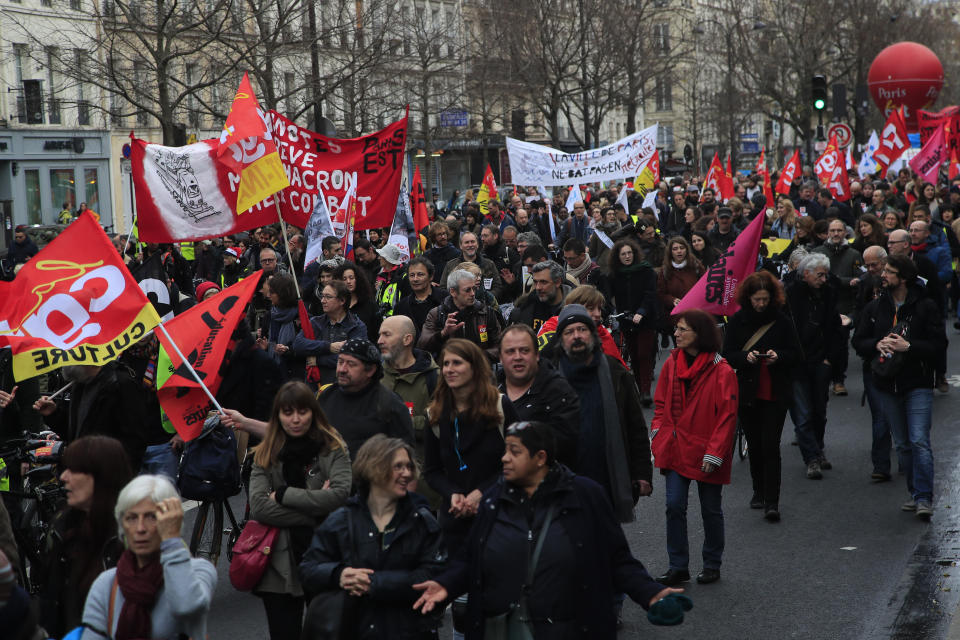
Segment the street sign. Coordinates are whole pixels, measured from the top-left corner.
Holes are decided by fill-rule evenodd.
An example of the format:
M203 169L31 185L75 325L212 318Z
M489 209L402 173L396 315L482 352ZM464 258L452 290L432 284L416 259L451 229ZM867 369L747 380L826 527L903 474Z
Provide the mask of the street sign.
M132 150L131 151L131 146L128 142L122 146L122 154L124 158L130 158Z
M839 148L846 148L851 142L853 138L853 132L851 127L845 123L833 123L829 128L827 134L828 139L831 135L836 135Z
M814 148L818 153L822 153L826 149L828 142L823 140L819 140L814 143Z
M440 123L442 127L464 127L468 126L469 120L467 111L463 109L448 109L440 112Z
M127 158L122 158L120 161L121 174L125 175L132 173L132 161Z

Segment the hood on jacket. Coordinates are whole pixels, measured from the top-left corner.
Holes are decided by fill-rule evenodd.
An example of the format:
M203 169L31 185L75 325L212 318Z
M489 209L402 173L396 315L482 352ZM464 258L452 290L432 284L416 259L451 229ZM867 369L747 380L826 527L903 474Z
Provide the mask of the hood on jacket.
M391 374L405 381L410 382L420 375L433 369L439 369L431 354L418 348L414 348L413 353L415 360L414 365L408 370L400 373L391 366L384 362L384 369Z

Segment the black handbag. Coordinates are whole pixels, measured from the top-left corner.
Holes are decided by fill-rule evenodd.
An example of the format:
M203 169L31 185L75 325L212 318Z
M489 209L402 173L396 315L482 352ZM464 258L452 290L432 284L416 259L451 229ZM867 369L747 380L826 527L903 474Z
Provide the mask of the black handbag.
M338 586L334 589L321 592L314 596L307 607L302 627L301 640L339 640L348 596L347 591ZM353 534L352 521L352 514L348 507L347 512L348 523L347 530L351 537ZM343 558L344 562L348 564L351 558Z

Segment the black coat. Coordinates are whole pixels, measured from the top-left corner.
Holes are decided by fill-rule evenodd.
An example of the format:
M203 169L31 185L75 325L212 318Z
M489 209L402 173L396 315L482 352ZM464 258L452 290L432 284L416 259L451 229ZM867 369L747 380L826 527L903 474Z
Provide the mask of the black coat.
M540 358L539 369L530 388L513 403L520 420L544 422L552 427L557 443L557 460L569 466L575 465L580 422L579 409L579 396L559 371L545 358ZM501 392L506 393L505 375L501 367L498 367L498 382Z
M386 638L404 640L435 638L434 631L440 624L436 616L424 616L412 608L420 594L412 588L413 584L433 579L446 565L446 553L439 526L427 508L417 506L409 495L399 500L396 512L387 529L396 528L388 547L383 548L383 537L372 520L365 495L350 497L347 504L328 516L316 530L311 544L300 564L300 578L304 588L309 593L340 590L339 582L343 567L374 569L369 592L363 597L347 597L341 631L341 638L380 640Z
M550 504L556 505L552 522L529 590L528 606L537 640L611 639L616 637L614 611L611 603L615 592L624 592L646 610L651 599L664 588L650 577L640 561L633 556L604 489L588 478L577 476L558 463L529 500L523 491L501 480L485 494L464 550L451 560L450 568L436 579L447 589L451 598L469 591L465 635L468 640L482 640L484 636L484 615L501 613L484 609L519 598L519 589L526 572L526 549L519 551L516 547L526 541L531 553Z
M813 290L798 276L786 289L788 309L797 331L803 351L803 362L807 364L815 364L826 359L832 363L837 362L841 349L847 349L841 330L841 321L837 307L837 292L829 282L822 285L818 291Z
M398 395L381 384L376 376L363 390L355 393L347 392L338 385L333 384L323 390L317 398L327 418L342 436L347 445L351 458L355 457L359 449L370 437L381 433L389 437L399 438L413 446L415 442L412 420L409 410Z
M947 347L943 318L936 305L929 297L925 296L921 286L911 285L903 304L897 313L891 296L886 291L865 307L852 340L854 348L865 361L872 361L877 355L876 345L884 337L888 335L893 327L893 319L896 312L898 323L908 323L906 338L911 347L903 355L903 366L893 378L884 378L874 375L872 380L878 389L891 393L902 393L920 388L933 388L935 384L935 367L940 355Z
M656 329L658 321L659 300L657 296L657 279L656 272L648 265L643 265L639 270L629 271L621 269L606 277L607 297L608 301L612 301L617 312L626 314L620 321L621 325L627 328ZM635 325L632 320L633 314L639 314L644 317L639 325Z
M402 297L395 308L394 315L403 315L409 317L413 322L416 329L416 340L418 341L421 334L423 325L430 310L440 305L447 296L447 292L444 288L431 285L431 290L429 295L422 301L417 300L415 294L406 295Z
M739 385L739 402L741 406L752 406L755 402L761 362L752 364L747 361L747 352L741 349L760 327L774 320L773 326L749 349L763 353L772 349L778 356L776 362L768 365L773 395L777 402L789 405L792 401L793 367L802 361L802 350L792 320L784 312L776 311L759 315L751 309L742 308L731 317L726 328L722 355L736 371Z
M461 251L451 243L443 247L433 246L422 255L434 265L434 278L439 278L444 271L446 265L449 260L460 257ZM447 283L438 283L444 286Z

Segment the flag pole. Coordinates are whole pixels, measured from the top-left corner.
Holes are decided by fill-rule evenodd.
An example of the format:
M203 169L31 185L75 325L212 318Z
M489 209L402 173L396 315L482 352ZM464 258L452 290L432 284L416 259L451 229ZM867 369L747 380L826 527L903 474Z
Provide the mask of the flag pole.
M285 221L283 220L279 203L279 192L275 192L273 197L276 210L280 224L285 246L287 251L287 256L290 257L290 249L288 236ZM290 263L291 274L293 277L296 292L298 299L302 299L297 277L293 268L292 260L291 258Z
M201 387L219 413L224 414L224 410L204 383L199 376L196 371L187 359L182 353L176 343L170 335L162 323L157 325L157 328L164 334L183 364L188 368L193 377Z

